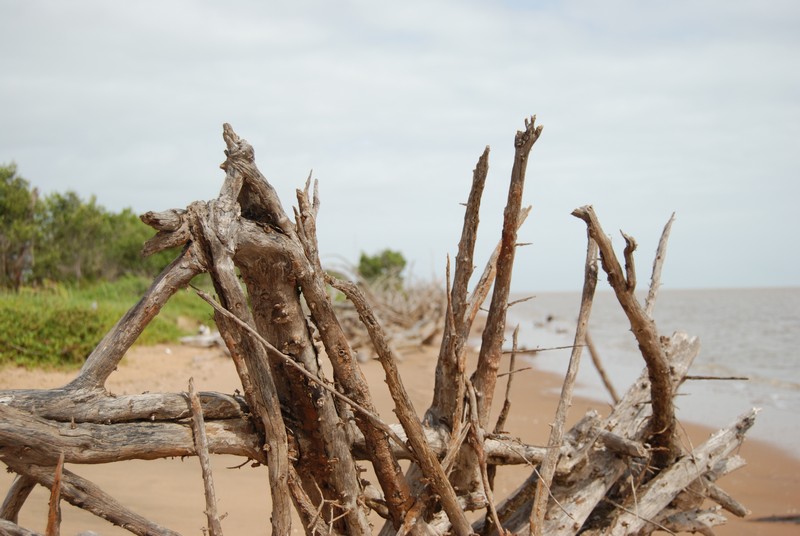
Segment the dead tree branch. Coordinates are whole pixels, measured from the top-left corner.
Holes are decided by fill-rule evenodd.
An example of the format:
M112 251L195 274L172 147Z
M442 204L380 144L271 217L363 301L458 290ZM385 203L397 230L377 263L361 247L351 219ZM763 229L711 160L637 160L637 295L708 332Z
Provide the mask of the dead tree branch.
M608 280L631 324L631 327L649 371L652 392L651 401L653 408L653 417L650 425L651 441L654 450L653 463L656 467L662 468L670 464L678 454L678 450L675 439L675 418L673 400L673 390L670 369L654 321L647 315L634 294L635 282L635 273L632 254L636 243L627 236L625 253L627 278L623 272L615 254L609 238L603 231L592 207L586 206L573 211L573 215L585 221L590 235L598 244L603 268L608 276Z
M510 411L511 405L510 397L513 378L516 372L525 369L515 370L516 358L518 350L518 346L519 324L514 329L512 336L512 347L509 360L509 370L505 393L504 402L494 428L494 434L502 433L504 427Z
M63 453L61 453L56 464L54 474L50 497L48 517L48 521L46 529L46 536L59 536L60 532L61 516L60 499L61 501L61 483L63 471L64 459Z
M329 282L336 288L343 292L354 305L358 311L362 321L368 330L386 375L386 381L395 404L395 412L404 428L416 457L416 461L422 468L432 488L439 498L456 534L467 536L471 535L471 527L458 503L456 494L442 467L427 444L422 427L397 370L396 359L389 347L380 325L356 286L329 278Z
M208 446L208 441L205 428L205 423L200 402L194 387L194 379L190 378L188 386L188 398L192 413L192 429L196 453L200 462L203 477L206 506L206 513L209 535L214 536L222 536L222 530L219 516L217 512L217 504Z
M478 397L481 426L488 426L488 419L494 392L505 332L505 320L513 265L517 240L518 221L522 204L522 196L529 154L542 132L542 126L535 126L535 116L525 122L526 130L517 132L515 139L515 155L507 202L505 210L501 245L497 261L497 274L495 278L493 295L482 338L482 342L473 381Z
M586 333L597 281L597 243L589 236L585 265L584 284L573 348L557 409L548 444L549 450L538 471L539 477L536 483L536 488L530 520L530 527L531 533L537 536L542 536L544 520L551 486L562 443L565 424L568 410L572 402L572 394L578 371L582 349Z
M457 253L454 280L448 298L452 314L445 316L445 326L437 363L433 400L427 413L429 422L441 422L455 431L459 427L463 412L465 369L465 346L472 320L468 316L468 284L474 268L473 263L475 243L477 238L480 204L488 172L489 147L486 147L477 164L473 174L473 180L466 208L463 227Z
M589 331L587 330L585 337L585 342L594 366L598 373L602 382L609 394L614 404L619 403L619 396L610 379L603 365L598 351Z
M334 388L304 369L287 355L281 352L259 334L256 330L237 318L231 313L225 310L208 295L199 289L195 289L198 295L219 313L240 326L262 344L267 351L285 360L287 365L295 369L310 380L318 383L319 387L329 392L350 406L394 440L397 445L404 449L405 443L377 414L362 406L348 397L340 393Z
M665 226L658 244L656 253L654 258L650 285L645 302L645 313L648 317L652 317L656 299L661 282L661 275L666 256L667 245L672 225L675 220L675 215L674 211Z
M470 294L468 301L468 313L466 323L468 327L472 326L482 305L484 304L494 281L497 269L497 263L500 253L502 245L502 236L492 254L487 262L481 275L473 290ZM521 209L517 223L519 229L530 214L533 207L529 206Z
M66 501L114 524L124 527L131 532L140 536L154 535L163 536L180 536L179 534L152 522L128 509L114 499L93 483L65 469L62 475L62 482L61 495ZM41 485L51 489L54 481L54 466L41 466L4 458L3 461L15 472L35 480Z
M23 528L19 526L15 523L4 519L0 519L0 533L9 536L40 536L40 534Z
M68 385L66 389L98 389L102 387L110 374L115 370L125 353L133 344L148 324L158 313L171 296L180 289L185 287L193 277L202 271L202 267L193 253L188 249L161 272L140 301L119 320L88 357L77 377Z
M17 524L19 512L33 488L37 484L35 480L27 476L17 475L11 485L5 499L0 508L0 519L9 521Z
M656 519L658 513L666 507L680 491L702 475L717 462L727 456L740 446L746 432L754 422L756 411L754 410L742 416L730 426L712 436L707 442L648 482L640 491L637 511L620 515L606 533L613 535L624 535L634 533L641 529L648 519Z

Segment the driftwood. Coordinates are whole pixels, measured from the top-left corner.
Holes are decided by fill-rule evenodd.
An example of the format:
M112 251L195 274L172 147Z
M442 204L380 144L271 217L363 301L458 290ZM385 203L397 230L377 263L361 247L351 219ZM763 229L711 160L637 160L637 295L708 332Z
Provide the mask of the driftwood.
M446 296L441 287L432 282L413 282L398 289L399 282L394 278L366 281L351 270L347 272L369 304L372 312L380 322L384 337L392 349L396 359L402 359L402 352L434 344L442 332L445 319L446 303ZM358 359L362 362L374 357L379 359L379 355L373 344L372 336L362 321L359 310L352 301L335 298L333 304L339 323Z
M52 489L52 513L48 534L58 534L58 500L63 499L138 534L176 534L125 507L91 482L60 466L197 455L202 465L209 534L222 534L224 521L217 513L208 456L231 453L266 466L265 482L272 494L272 510L263 514L274 535L290 534L294 509L307 535L372 535L371 514L386 519L379 534L548 534L647 534L655 530L710 532L724 520L720 509L742 516L748 511L715 482L744 463L735 453L756 413L750 412L690 452L677 441L673 397L699 350L698 340L680 332L664 338L651 318L671 219L659 247L646 305L636 299L635 241L627 235L623 269L590 206L573 213L587 223L588 239L585 284L573 354L547 448L525 444L503 432L514 368L512 359L503 412L494 428L489 428L489 412L500 370L517 230L530 211L521 206L528 157L542 130L531 118L515 139L515 157L501 239L474 288L470 291L479 208L488 170L488 147L476 165L451 285L449 260L446 289L415 295L385 292L334 278L321 267L315 221L320 207L316 184L299 189L292 222L273 189L255 165L254 149L225 124L225 179L218 199L141 217L158 232L143 248L147 254L182 245L183 251L154 281L146 293L97 346L73 381L57 390L20 389L0 392L0 458L17 476L0 508L0 534L33 534L17 524L18 512L36 483ZM211 392L165 393L113 396L103 386L132 344L171 296L203 271L210 274L217 298L197 292L215 308L215 320L244 388L240 396ZM645 370L604 419L592 411L567 431L564 425L586 330L597 273L596 254L630 321L645 362ZM442 333L432 403L421 419L408 397L397 365L399 349L406 343L428 343ZM355 348L368 346L383 366L399 423L382 422L360 369ZM530 477L507 497L495 497L492 487L496 465L523 465ZM475 371L467 370L466 343L479 309L494 286ZM358 461L370 462L377 482L364 480ZM332 287L345 295L348 306L331 299ZM320 362L328 359L334 378L325 378ZM473 509L487 511L473 522L466 512ZM412 462L405 473L399 468L401 459Z

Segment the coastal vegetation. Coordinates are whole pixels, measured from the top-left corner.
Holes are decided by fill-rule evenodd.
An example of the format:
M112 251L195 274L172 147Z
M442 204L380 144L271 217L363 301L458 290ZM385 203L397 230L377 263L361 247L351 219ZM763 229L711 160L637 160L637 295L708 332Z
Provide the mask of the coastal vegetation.
M141 255L142 245L152 236L152 231L129 207L117 212L106 210L93 195L87 201L72 191L41 195L13 164L0 165L0 322L0 364L65 368L78 367L101 339L148 288L150 282L179 252L174 248L147 256ZM403 287L403 274L407 261L400 251L385 249L374 254L362 253L353 275L371 287L375 297L385 304L386 315L395 320L397 336L416 341L426 338L434 329L436 320L412 330L429 313L430 307L422 307L414 291L398 299L397 292ZM173 342L189 334L197 325L213 325L212 309L191 293L177 293L143 332L137 343L144 345ZM354 333L359 331L362 344L369 341L355 319L349 324ZM211 290L210 278L201 276L192 283ZM338 293L340 306L344 306L344 296Z
M109 330L141 297L150 284L150 279L140 276L127 276L111 281L97 281L80 285L51 282L45 285L21 287L18 291L0 290L0 366L10 364L29 367L62 368L76 368L82 365L86 357ZM144 331L136 343L143 345L174 342L181 337L193 333L199 324L212 325L212 309L186 290L176 294ZM195 283L205 286L207 280L201 278Z
M76 192L53 193L43 196L19 173L15 164L0 165L0 365L9 364L63 368L79 367L90 352L126 311L138 301L153 277L170 262L177 252L167 251L148 257L140 255L142 245L153 233L128 207L119 212L109 211L97 203L96 197L84 200ZM186 293L178 293L142 334L137 344L151 344L175 341L198 324L211 322L211 308Z
M146 258L140 254L142 245L153 233L129 207L117 212L110 211L98 203L94 195L86 201L73 191L50 193L44 196L18 173L17 165L13 164L0 165L0 288L17 292L23 287L48 287L54 283L72 286L83 286L99 281L113 281L125 276L140 276L151 278L167 265L175 255L175 251L166 251Z

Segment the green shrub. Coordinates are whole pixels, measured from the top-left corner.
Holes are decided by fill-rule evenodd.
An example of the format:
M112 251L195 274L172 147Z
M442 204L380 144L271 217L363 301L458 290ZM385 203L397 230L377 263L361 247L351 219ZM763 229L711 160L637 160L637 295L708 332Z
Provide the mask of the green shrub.
M0 363L14 363L27 366L40 365L51 367L67 367L81 364L102 336L106 325L113 322L100 307L93 309L90 303L80 304L56 294L35 294L26 292L22 294L5 294L0 305Z
M402 278L401 274L406 265L406 260L401 252L386 249L375 255L368 255L362 252L359 260L358 269L359 275L368 281L374 281L382 279L390 279L402 282Z
M9 292L0 294L0 365L7 364L53 368L73 368L81 365L98 343L114 325L145 293L150 283L146 278L126 277L114 282L103 282L80 288L53 284L37 289L24 288L18 293ZM138 345L174 342L189 332L179 327L178 319L182 317L190 322L208 324L212 322L211 308L192 292L181 290L173 296L159 314L148 326L137 341Z

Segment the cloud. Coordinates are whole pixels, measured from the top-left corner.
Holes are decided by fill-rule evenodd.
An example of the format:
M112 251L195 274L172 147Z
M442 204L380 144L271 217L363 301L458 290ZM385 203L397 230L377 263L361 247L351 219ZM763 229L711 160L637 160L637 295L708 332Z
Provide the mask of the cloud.
M584 229L568 212L581 204L594 203L609 232L621 227L640 239L643 269L672 210L679 212L665 282L668 286L716 286L721 268L709 263L696 270L695 255L709 247L754 249L771 240L769 262L783 267L797 264L797 254L780 247L780 230L790 225L789 204L797 192L800 74L792 66L800 48L796 31L800 10L791 2L680 2L662 6L635 2L407 2L388 6L362 2L131 2L2 2L1 41L0 84L0 161L16 160L23 175L46 191L76 190L111 208L164 209L215 196L222 179L221 122L229 122L256 147L257 160L288 206L312 167L320 180L323 203L320 236L323 252L355 260L359 252L391 247L405 251L422 275L442 274L445 254L454 254L473 166L486 143L493 147L480 246L486 255L497 239L511 162L513 133L534 112L546 129L531 158L526 198L535 208L523 236L534 245L519 252L518 288L578 288L581 279ZM800 284L791 269L761 271L756 260L725 265L725 285Z

